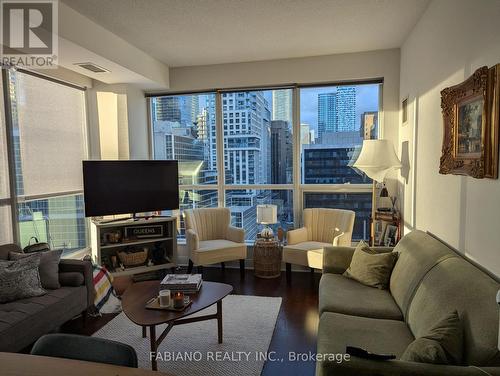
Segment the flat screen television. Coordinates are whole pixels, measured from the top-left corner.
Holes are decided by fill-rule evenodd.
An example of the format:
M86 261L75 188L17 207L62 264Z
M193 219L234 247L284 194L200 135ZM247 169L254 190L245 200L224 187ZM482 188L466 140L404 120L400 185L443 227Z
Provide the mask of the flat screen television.
M160 161L148 160L120 161L83 161L83 171L85 215L89 217L120 214L131 214L154 211L179 209L178 164L177 160L164 160Z

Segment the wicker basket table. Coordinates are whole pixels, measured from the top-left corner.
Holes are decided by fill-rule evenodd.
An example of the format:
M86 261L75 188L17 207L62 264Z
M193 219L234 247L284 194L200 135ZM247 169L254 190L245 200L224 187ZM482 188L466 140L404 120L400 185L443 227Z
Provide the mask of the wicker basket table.
M255 241L253 249L254 271L255 276L261 278L278 278L281 274L282 248L279 241L273 238L269 239L259 238Z

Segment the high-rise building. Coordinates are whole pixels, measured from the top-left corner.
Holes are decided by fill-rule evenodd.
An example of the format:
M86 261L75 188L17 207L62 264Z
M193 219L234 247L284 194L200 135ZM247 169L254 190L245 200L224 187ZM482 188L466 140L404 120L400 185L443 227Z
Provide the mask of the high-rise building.
M341 86L337 88L336 98L337 124L335 131L338 132L349 132L357 130L356 123L356 87Z
M273 184L282 184L291 183L292 181L291 176L293 163L292 162L292 142L290 129L288 123L282 120L273 120L271 123L271 182Z
M361 116L361 121L360 134L363 139L376 139L378 131L378 112L364 112Z
M318 138L321 143L321 141L324 133L329 132L337 132L337 94L332 92L333 93L322 93L318 95Z
M272 93L272 120L279 120L286 121L291 126L293 121L292 104L292 89L284 89L282 90L274 90Z
M312 130L310 125L306 123L301 123L300 131L300 135L301 145L306 145L313 144L314 142L314 130Z
M154 109L156 121L166 121L177 122L181 124L191 126L196 120L199 110L199 97L196 95L187 95L185 96L168 96L156 98Z

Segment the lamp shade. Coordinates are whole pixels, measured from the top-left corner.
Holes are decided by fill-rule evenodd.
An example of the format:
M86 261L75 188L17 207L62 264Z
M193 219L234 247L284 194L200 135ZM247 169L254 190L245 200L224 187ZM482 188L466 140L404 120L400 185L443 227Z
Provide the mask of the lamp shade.
M364 140L361 151L356 161L353 166L366 174L367 176L376 181L382 182L388 172L392 169L398 169L402 167L401 163L396 154L391 141L384 139L378 140Z
M257 223L262 224L273 224L277 223L277 206L275 205L257 205Z

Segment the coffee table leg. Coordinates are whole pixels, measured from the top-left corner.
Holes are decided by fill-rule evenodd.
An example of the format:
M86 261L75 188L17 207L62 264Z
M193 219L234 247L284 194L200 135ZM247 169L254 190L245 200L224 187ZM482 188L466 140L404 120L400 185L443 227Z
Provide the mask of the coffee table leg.
M147 334L146 331L147 327L146 326L142 326L142 338L146 338Z
M152 358L151 360L152 370L157 371L157 362L156 358L157 352L157 348L155 330L155 326L151 324L150 329L150 334L151 354Z
M222 343L223 341L223 336L222 317L222 300L219 300L217 303L217 313L218 333L218 343Z

